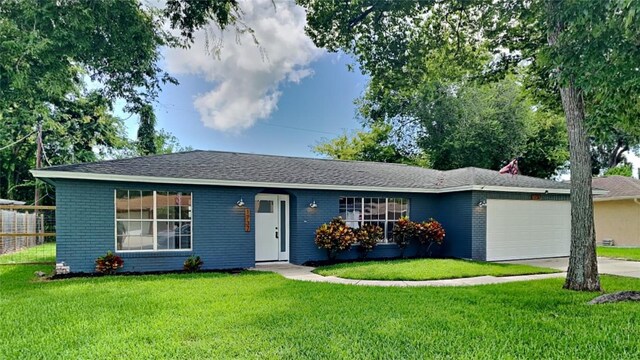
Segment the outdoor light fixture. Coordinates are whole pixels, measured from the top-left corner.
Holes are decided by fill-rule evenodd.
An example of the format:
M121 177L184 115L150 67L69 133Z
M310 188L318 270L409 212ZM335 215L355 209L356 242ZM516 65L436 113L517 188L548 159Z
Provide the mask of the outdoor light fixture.
M238 203L236 203L238 207L244 207L245 203L243 200L242 196L239 201L236 202Z
M318 207L318 206L315 201L312 201L309 205L310 208L314 209Z
M486 200L483 200L479 201L477 205L478 207L483 208L487 206L487 202Z

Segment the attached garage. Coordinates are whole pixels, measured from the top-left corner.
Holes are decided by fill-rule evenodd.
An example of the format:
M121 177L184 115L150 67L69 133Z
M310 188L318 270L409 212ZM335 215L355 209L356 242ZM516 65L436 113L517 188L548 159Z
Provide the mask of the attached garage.
M491 261L525 259L569 256L570 246L570 232L571 228L570 201L503 200L487 199L486 247L486 260Z

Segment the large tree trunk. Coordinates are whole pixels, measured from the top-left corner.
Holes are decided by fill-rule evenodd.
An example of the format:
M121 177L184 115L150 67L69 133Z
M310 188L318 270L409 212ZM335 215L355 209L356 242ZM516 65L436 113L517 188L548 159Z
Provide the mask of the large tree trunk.
M589 142L584 123L584 107L582 95L572 82L560 88L560 93L566 118L570 147L571 193L571 246L569 264L567 276L564 286L566 289L586 291L601 291L597 265L595 230L594 226L591 169L591 156L589 146Z
M571 241L569 265L564 288L573 290L588 291L601 291L597 265L595 231L593 213L591 159L590 144L585 127L584 101L581 90L574 85L573 77L568 80L564 79L560 86L560 93L568 130L570 149L571 192ZM548 5L551 27L548 36L548 43L550 47L559 47L558 39L565 26L558 15L562 1L550 1ZM561 75L562 68L558 68L559 75Z

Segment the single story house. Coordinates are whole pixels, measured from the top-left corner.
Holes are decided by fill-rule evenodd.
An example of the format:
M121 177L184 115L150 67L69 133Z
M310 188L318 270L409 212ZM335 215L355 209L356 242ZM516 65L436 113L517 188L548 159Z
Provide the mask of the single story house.
M609 191L608 193L594 196L594 216L596 232L596 239L599 244L606 243L618 246L633 246L640 247L640 180L634 178L621 176L611 176L607 177L593 178L593 187Z
M192 151L181 153L50 167L31 171L36 177L56 186L57 246L57 262L66 264L71 272L93 272L95 258L113 250L125 260L125 271L150 271L179 270L187 256L195 254L203 259L205 269L248 268L259 262L283 261L298 264L326 259L326 253L314 244L315 228L336 216L341 216L353 227L375 222L385 230L386 238L369 256L374 259L400 256L399 248L390 240L394 223L405 215L418 222L433 217L442 223L446 231L445 243L437 252L441 256L490 261L517 259L568 256L570 244L570 217L569 184L519 175L502 175L495 171L473 168L441 171L399 164L331 160L212 151ZM340 256L347 258L358 257L358 251L353 248Z

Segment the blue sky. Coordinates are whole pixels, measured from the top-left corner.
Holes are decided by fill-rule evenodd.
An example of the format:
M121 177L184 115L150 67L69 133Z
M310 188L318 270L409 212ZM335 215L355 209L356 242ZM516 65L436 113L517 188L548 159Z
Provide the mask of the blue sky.
M304 10L292 1L251 0L242 2L243 21L254 30L259 46L248 35L239 35L233 28L222 31L211 27L197 31L190 49L163 49L162 67L180 81L180 85L165 87L155 106L158 126L174 134L183 146L190 146L197 149L206 149L297 156L316 156L310 148L323 138L332 138L344 132L360 128L353 101L363 94L368 79L358 71L350 72L346 66L354 62L344 54L329 53L316 47L305 33L306 17ZM126 120L130 136L134 138L137 128L137 116ZM211 44L219 44L219 55L212 54Z
M356 111L353 101L363 93L367 78L358 71L349 72L346 65L352 62L349 58L335 54L325 54L309 65L314 73L297 83L282 84L278 88L281 93L276 109L268 118L258 121L248 129L237 132L227 132L205 127L198 112L193 105L194 98L208 89L209 83L196 75L179 75L180 86L166 86L155 107L159 127L166 129L177 137L182 145L188 145L198 149L203 149L300 156L315 156L309 148L323 138L332 138L347 130L359 129L360 125L356 118ZM137 119L132 117L127 122L131 135L135 133L137 126Z

